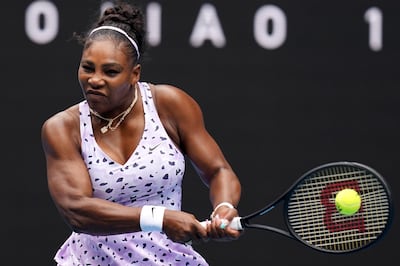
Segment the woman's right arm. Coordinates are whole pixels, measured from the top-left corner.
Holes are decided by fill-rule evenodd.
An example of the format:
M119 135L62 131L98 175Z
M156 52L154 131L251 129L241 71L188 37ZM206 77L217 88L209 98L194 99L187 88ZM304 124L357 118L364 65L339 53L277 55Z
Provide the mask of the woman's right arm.
M130 207L98 198L92 197L92 187L90 177L80 152L79 112L73 109L69 109L52 117L42 125L42 142L47 164L47 176L49 192L60 214L75 232L79 232L96 235L105 235L141 231L140 220L141 207ZM173 210L165 210L165 215L171 218L163 226L168 237L177 242L185 242L207 237L207 233L192 214Z
M134 208L125 206L105 200L92 197L92 189L90 177L85 164L81 156L80 152L79 117L77 109L69 109L55 115L47 120L43 125L41 135L43 148L46 160L48 188L51 196L58 210L62 216L74 231L92 234L114 234L127 232L140 231L140 224L139 224L141 208Z

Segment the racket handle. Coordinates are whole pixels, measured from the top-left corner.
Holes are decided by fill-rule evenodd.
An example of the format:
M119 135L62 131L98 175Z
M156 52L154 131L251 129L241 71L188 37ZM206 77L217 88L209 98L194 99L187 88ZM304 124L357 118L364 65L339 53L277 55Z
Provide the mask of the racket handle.
M230 228L237 230L243 230L243 227L241 223L241 217L234 217L229 225ZM206 228L207 224L208 221L204 221L200 222L203 227Z

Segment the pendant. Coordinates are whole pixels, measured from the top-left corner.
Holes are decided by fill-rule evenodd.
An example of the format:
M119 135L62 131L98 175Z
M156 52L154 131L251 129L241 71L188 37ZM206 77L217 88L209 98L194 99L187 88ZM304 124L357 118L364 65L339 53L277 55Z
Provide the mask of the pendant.
M101 129L101 133L103 133L103 134L107 132L108 131L108 127L107 126L103 126Z

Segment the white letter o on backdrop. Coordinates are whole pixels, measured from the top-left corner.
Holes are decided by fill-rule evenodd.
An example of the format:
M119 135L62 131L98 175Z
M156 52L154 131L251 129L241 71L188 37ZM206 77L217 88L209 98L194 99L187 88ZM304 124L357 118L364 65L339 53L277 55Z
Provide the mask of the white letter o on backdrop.
M265 5L258 9L255 15L254 20L254 37L257 43L262 47L266 49L275 49L279 47L283 44L286 39L287 29L287 22L285 14L279 7L272 5ZM268 22L271 21L272 27L272 31L268 33Z
M28 37L34 42L38 44L46 44L54 40L58 33L59 21L59 16L57 8L52 2L48 1L35 1L30 4L27 9L25 15L25 30ZM40 19L42 15L44 23L41 27L40 23Z

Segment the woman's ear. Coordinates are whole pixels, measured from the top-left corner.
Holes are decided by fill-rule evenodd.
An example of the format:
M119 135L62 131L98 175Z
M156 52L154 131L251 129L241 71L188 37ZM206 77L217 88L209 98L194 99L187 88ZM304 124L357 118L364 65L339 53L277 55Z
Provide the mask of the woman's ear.
M132 84L133 84L137 83L140 79L141 69L141 65L139 64L137 64L133 67L132 72Z

